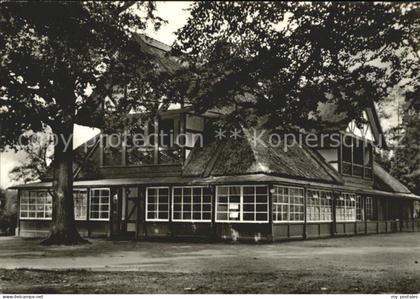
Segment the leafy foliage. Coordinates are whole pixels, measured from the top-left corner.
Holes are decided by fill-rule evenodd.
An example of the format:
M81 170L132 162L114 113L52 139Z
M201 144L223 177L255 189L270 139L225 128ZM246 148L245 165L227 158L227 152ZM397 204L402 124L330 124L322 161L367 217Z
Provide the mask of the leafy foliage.
M346 111L348 119L356 119L361 122L361 111L373 101L379 101L389 93L394 85L404 79L406 85L416 84L418 65L417 49L419 32L418 5L413 3L335 2L197 2L192 5L188 22L178 33L178 40L175 46L178 53L182 53L189 66L188 71L184 70L173 79L179 98L186 97L200 112L215 107L233 106L232 117L249 124L254 111L265 119L264 125L290 131L294 129L327 129L331 120L322 121L318 108L319 102L332 102L338 107L337 112Z
M127 8L132 3L116 2L94 2L3 2L0 11L0 111L1 129L0 150L8 146L15 149L19 147L20 136L28 131L41 132L49 128L55 134L54 153L52 165L53 173L53 200L51 230L49 238L42 244L64 244L69 245L87 242L80 237L75 227L72 191L73 149L73 130L74 124L103 128L111 118L125 117L130 110L139 106L156 106L159 98L153 95L158 88L154 88L161 72L156 64L152 55L144 50L135 38L136 34L146 28L147 21L153 21L156 29L163 21L154 15L155 5L151 2L138 2L136 7L144 13L136 14ZM33 172L37 168L27 164Z
M17 196L16 191L12 191L4 190L0 188L0 233L4 233L12 235L16 226L17 220Z
M402 126L403 133L398 145L395 150L394 156L392 159L391 174L393 175L406 185L413 193L420 195L420 147L419 143L420 139L420 111L416 111L413 109L407 109L404 114ZM412 103L408 102L408 106Z
M0 11L0 113L2 126L1 147L8 145L14 147L18 144L18 136L29 130L36 132L43 131L47 126L59 134L65 128L77 124L102 127L107 115L118 113L124 116L133 105L141 105L144 100L150 101L149 92L152 80L157 76L156 67L153 63L153 57L143 51L133 37L134 33L145 29L148 20L154 21L157 28L163 21L154 15L154 4L150 2L143 2L136 4L146 12L144 16L125 10L127 4L119 2L32 2L26 3L4 2Z
M23 182L25 183L42 179L46 175L47 169L52 157L51 147L52 143L52 139L48 137L44 138L45 134L33 134L31 140L24 148L27 155L26 159L22 161L9 172L9 175L13 181L18 182Z

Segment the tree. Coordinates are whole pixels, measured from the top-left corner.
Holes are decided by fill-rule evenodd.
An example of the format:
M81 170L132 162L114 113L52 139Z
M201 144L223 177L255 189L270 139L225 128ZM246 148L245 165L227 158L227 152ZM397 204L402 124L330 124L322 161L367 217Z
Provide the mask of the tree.
M259 120L264 119L263 125L287 131L300 130L324 130L330 128L332 120L322 120L318 109L319 103L333 103L337 108L336 113L345 112L347 117L344 121L355 119L362 123L361 113L371 102L385 98L395 84L405 78L407 85L416 84L415 71L418 67L417 45L419 28L418 5L414 3L334 2L195 2L190 9L191 14L185 26L179 30L174 50L188 62L188 71L183 70L171 79L176 91L170 96L188 99L198 111L230 105L237 108L230 115L231 119L242 120L243 126L252 122L250 110L257 113Z
M24 148L27 155L26 159L22 161L9 172L9 176L13 181L26 183L35 181L39 180L43 178L47 172L48 166L51 160L51 150L52 141L47 135L47 138L42 138L46 135L38 135L34 134L31 139Z
M394 155L391 162L391 174L393 175L406 185L413 193L420 195L420 116L420 111L416 111L413 107L410 102L407 102L405 111L401 127L402 131L402 135L397 145L395 146Z
M150 20L157 29L163 21L154 15L155 8L153 2L140 2L136 5L142 13L136 14L131 11L124 2L90 2L35 2L22 3L3 2L0 11L0 84L1 150L7 146L15 149L19 148L19 136L28 131L40 132L48 128L54 133L53 176L53 207L50 234L43 244L74 244L86 242L80 236L75 228L72 191L73 133L74 124L103 128L106 124L108 119L126 115L130 109L136 106L147 105L152 100L153 86L159 75L152 55L144 51L132 36L144 29Z
M0 187L0 233L4 232L9 235L13 234L16 227L17 221L17 196L16 191L4 190Z

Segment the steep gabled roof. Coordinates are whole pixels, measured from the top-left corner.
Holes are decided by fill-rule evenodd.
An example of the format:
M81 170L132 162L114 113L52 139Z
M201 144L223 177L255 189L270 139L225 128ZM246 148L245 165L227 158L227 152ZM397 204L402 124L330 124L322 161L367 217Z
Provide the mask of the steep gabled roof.
M374 162L373 166L374 172L374 189L391 192L404 193L412 193L409 189L390 174L379 165L378 163Z
M142 51L152 56L158 65L160 70L170 73L172 73L182 67L182 65L176 57L169 55L171 47L161 42L147 36L143 34L134 34L133 38L139 45Z
M183 169L183 176L199 176L203 177L214 176L227 176L253 174L267 174L300 179L337 184L342 184L343 181L338 173L318 154L314 150L310 149L305 146L296 144L285 146L283 141L276 146L269 145L269 132L262 135L260 139L262 142L257 141L248 130L242 130L242 136L236 140L232 138L228 138L221 140L216 140L203 148L197 147L193 150Z

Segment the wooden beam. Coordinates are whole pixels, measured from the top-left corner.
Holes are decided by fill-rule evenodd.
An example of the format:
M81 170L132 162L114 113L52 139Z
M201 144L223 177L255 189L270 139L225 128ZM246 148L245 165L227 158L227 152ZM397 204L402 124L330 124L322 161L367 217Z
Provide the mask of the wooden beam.
M159 141L160 137L159 130L160 130L159 125L159 121L157 116L155 116L153 120L153 123L155 135L153 136L157 136L154 141L154 164L159 164ZM150 135L150 131L148 127L148 132Z
M184 112L182 115L181 113L179 124L179 134L184 134L186 133L186 125L187 119L186 121L187 116ZM186 159L186 152L185 147L181 147L181 155L180 153L181 158L180 161L183 165ZM186 140L183 140L183 143L186 144ZM182 135L184 136L186 135Z
M172 198L173 186L169 186L168 191L169 195L168 193L168 221L170 236L173 239L175 237L173 229L172 212L172 203L173 205ZM191 200L193 200L193 196L191 196ZM192 208L193 211L193 205L191 208Z
M343 141L343 137L341 133L340 135L340 146L338 148L338 171L341 175L342 173L342 151Z
M376 200L376 213L377 223L377 227L376 232L379 233L379 204L380 200L378 197Z
M104 165L104 158L103 154L104 148L104 138L105 138L101 132L100 138L98 139L100 139L98 149L99 147L100 162L100 166L103 167Z
M388 224L389 216L388 213L389 215L388 209L389 199L385 198L384 199L384 214L385 228L385 232L388 232Z
M269 235L271 240L269 241L273 242L274 238L273 233L273 202L271 189L272 190L274 185L270 184L268 186L268 210L269 216L268 214L269 224Z
M87 189L87 213L86 217L87 225L87 230L88 236L90 239L91 235L91 231L90 212L90 204L91 196L90 191L91 193L91 189L89 186Z
M307 189L308 188L304 187L304 217L303 234L303 239L306 239L307 237ZM290 225L288 221L288 238L290 238ZM290 211L289 212L290 214Z
M411 205L412 206L411 213L412 229L413 233L415 230L415 224L414 211L415 213L414 208L415 210L414 200L412 200Z
M17 230L17 235L20 236L20 210L21 194L21 189L18 189L17 200L17 224L16 222ZM16 236L16 231L15 234Z
M367 203L366 205L367 201L367 196L363 196L362 201L363 199L363 205L364 219L365 231L365 235L367 235Z
M332 206L332 222L331 235L334 236L336 235L336 200L338 192L333 191Z
M215 210L216 212L216 187L215 185L211 185L210 187L211 191L211 199L212 203L211 208L211 221L212 237L213 241L216 241L217 239L217 234L216 219L216 215L217 217Z

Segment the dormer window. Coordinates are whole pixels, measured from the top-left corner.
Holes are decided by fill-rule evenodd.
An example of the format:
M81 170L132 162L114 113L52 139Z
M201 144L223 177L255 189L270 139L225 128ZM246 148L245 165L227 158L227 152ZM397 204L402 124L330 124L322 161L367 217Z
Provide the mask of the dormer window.
M122 136L115 134L107 135L103 137L103 147L102 166L137 166L162 164L169 165L180 164L182 151L178 145L180 128L180 119L178 115L177 117L161 118L145 122L141 122L136 126L129 129Z
M364 178L368 179L372 179L372 145L365 140L351 136L345 135L342 140L341 147L341 173L345 175Z
M118 166L122 164L122 148L121 139L118 135L114 134L112 134L103 138L103 165L112 166Z
M139 124L139 126L133 128L128 132L126 140L126 165L149 165L154 164L154 160L155 142L154 134L155 132L154 123L150 121L150 122L143 124Z
M175 135L178 130L179 122L174 119L164 119L159 122L159 130L158 151L159 157L158 155L159 164L172 164L179 163L181 154L178 144L177 135Z

